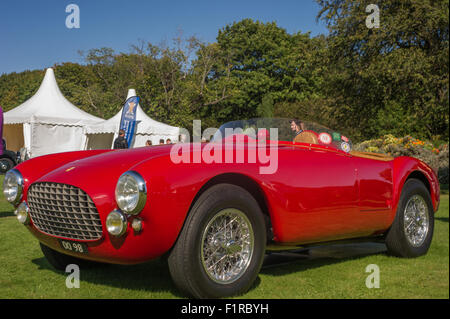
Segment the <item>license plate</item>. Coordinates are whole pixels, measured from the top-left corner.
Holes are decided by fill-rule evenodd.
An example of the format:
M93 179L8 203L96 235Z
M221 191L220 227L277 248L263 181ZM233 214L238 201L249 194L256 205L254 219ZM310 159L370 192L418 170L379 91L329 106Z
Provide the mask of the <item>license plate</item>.
M86 254L88 253L87 245L84 243L72 241L61 240L59 241L62 248L68 251Z

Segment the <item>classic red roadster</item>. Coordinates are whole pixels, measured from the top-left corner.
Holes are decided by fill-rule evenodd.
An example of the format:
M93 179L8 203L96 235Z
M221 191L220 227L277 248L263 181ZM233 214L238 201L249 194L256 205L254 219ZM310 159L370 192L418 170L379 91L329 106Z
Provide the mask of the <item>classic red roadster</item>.
M61 153L39 157L23 162L5 176L3 191L8 201L15 205L17 217L39 241L44 255L55 269L65 269L66 265L101 262L123 264L141 263L161 256L167 257L171 275L177 287L189 296L200 298L216 298L245 293L256 279L266 252L273 250L306 248L321 243L353 239L384 240L389 254L404 257L415 257L426 253L433 238L434 212L438 209L440 195L438 179L432 169L418 159L407 157L392 158L384 155L354 151L350 140L341 134L317 125L284 119L257 119L227 123L216 131L209 143L183 143L122 150L96 150Z

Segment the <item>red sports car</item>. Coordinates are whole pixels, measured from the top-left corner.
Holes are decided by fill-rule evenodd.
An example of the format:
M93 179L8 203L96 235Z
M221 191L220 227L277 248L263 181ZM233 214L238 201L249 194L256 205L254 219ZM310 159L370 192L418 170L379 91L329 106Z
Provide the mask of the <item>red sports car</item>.
M44 255L55 268L64 269L68 263L82 265L87 261L126 264L140 263L162 256L167 257L171 275L176 285L187 295L198 298L214 298L245 293L257 276L267 250L306 248L321 243L353 239L384 240L390 254L407 258L426 254L432 239L435 212L438 208L440 195L438 179L432 169L420 160L408 157L393 158L378 154L353 151L351 142L347 137L318 125L285 119L257 119L228 123L217 130L209 143L182 143L123 150L95 150L54 154L27 160L8 172L4 181L4 195L15 207L18 220L25 225L39 241Z

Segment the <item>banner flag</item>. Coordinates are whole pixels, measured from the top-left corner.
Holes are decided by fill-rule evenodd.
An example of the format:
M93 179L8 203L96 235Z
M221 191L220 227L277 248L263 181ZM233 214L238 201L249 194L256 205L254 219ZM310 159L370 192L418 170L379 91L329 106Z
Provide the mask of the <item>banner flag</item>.
M129 149L134 137L136 126L136 115L137 107L139 103L140 99L138 96L133 96L126 100L122 112L120 124L119 128L125 130L125 138L127 141Z
M1 106L0 107L0 139L1 137L0 146L0 155L3 155L4 150L3 150L5 146L4 147L3 136L3 110Z

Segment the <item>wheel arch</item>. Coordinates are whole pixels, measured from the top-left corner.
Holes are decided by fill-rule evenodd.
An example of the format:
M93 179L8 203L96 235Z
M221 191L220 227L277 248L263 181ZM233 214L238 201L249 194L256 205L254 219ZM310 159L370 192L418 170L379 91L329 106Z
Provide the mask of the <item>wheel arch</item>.
M11 154L3 153L4 154L0 155L0 158L6 158L12 160L16 165L16 161L15 158L10 155Z
M402 191L403 188L406 182L411 179L417 179L424 185L430 195L434 211L435 212L438 210L440 201L440 195L439 182L436 174L431 167L418 159L407 157L399 157L394 160L393 166L394 196L394 204L390 217L390 221L393 222Z
M193 206L200 196L207 190L213 186L220 184L230 184L241 187L247 190L251 195L257 202L264 216L265 222L266 222L267 238L268 241L272 240L273 234L271 219L266 197L263 192L259 184L252 178L242 174L236 173L225 173L213 177L206 182L199 190L192 201L188 211L188 215L191 210ZM187 214L186 217L187 220Z
M428 191L431 197L431 187L430 182L424 173L419 170L414 170L408 175L405 181L405 184L408 180L412 179L416 179L419 180L424 184Z

